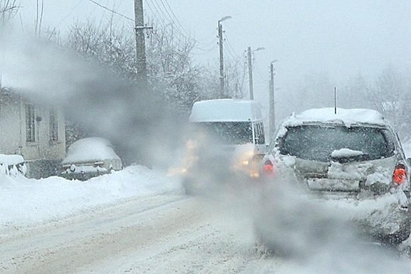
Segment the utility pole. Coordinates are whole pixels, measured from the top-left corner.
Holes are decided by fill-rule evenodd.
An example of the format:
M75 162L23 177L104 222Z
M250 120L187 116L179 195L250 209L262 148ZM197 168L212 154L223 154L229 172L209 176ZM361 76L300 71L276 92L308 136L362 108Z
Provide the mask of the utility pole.
M5 23L5 15L3 10L2 12L2 20L0 32L1 37L5 37L3 31L4 33ZM4 54L5 49L3 48L4 46L4 41L2 41L2 46L0 46L1 54L1 63L4 64L5 63L4 60L5 59ZM3 87L3 69L0 65L0 92ZM3 38L0 38L0 39L1 40ZM5 65L1 65L3 66Z
M219 97L222 98L226 97L225 96L225 90L224 77L225 79L224 72L224 67L223 48L223 31L221 22L223 21L231 18L231 16L225 16L218 20L218 30L219 46L220 66L220 76L219 74L220 80L220 93Z
M140 83L147 84L147 67L146 63L145 40L145 31L146 27L144 25L143 1L144 0L134 0L135 16L135 24L136 44L136 48L137 70L137 76Z
M223 33L221 21L219 19L218 24L218 28L219 46L220 64L220 98L223 98L224 96L225 91L224 88L224 67L223 48Z
M5 32L6 19L5 19L7 7L5 6L1 12L1 17L2 21L1 23L0 34L2 38L3 37L5 36L4 32ZM4 61L5 58L4 53L5 51L4 46L4 42L3 40L0 47L1 53L1 62L2 64L6 63ZM3 87L3 69L0 65L0 92Z
M337 87L334 87L334 113L337 114Z
M265 49L264 47L260 47L253 51L251 49L251 47L248 47L247 53L248 59L248 63L249 81L249 86L250 100L254 100L253 85L253 80L252 63L252 52L258 51L260 50L264 50Z
M270 62L270 72L269 91L269 136L270 140L273 137L275 129L275 109L274 90L274 74L275 76L274 69L274 62L278 61L277 60L273 60L275 61Z
M253 87L253 83L252 66L251 49L251 47L248 47L247 55L248 57L248 62L249 86L250 100L254 100Z
M1 37L4 37L5 27L5 16L6 8L5 6L1 12L1 18L2 20L0 29L0 33ZM4 42L3 40L0 47L1 53L1 63L4 64L5 63L4 60L5 59L4 54L5 49L4 48ZM3 87L3 69L0 65L0 92ZM4 39L5 38L0 38L0 39ZM1 65L3 66L5 65Z

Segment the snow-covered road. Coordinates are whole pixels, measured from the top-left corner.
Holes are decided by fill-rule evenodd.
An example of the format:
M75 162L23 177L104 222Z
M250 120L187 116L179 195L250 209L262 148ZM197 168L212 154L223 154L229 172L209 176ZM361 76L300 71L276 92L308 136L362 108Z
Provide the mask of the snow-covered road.
M164 173L139 166L132 166L121 171L84 182L65 180L57 177L38 180L6 176L0 178L0 257L0 273L192 273L268 273L295 274L354 273L366 274L387 273L387 268L392 273L410 273L410 263L385 252L375 253L377 257L370 257L370 248L365 247L358 259L346 255L338 251L344 250L342 246L329 250L325 249L314 255L309 250L305 261L294 258L284 258L274 255L267 256L256 252L252 218L255 207L250 188L227 189L226 193L221 190L210 196L184 196L179 180L167 177ZM282 207L285 214L292 214Z
M272 267L254 251L253 236L249 220L232 217L225 213L216 214L208 203L197 197L187 197L175 192L135 199L83 216L72 218L68 221L47 225L21 233L16 232L6 240L2 241L0 247L0 273L7 273L261 273Z

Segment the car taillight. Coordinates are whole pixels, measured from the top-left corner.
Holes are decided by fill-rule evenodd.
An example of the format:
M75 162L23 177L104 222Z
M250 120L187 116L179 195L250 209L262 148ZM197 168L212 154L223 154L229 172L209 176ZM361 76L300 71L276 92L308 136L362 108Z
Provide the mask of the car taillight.
M398 164L395 168L394 172L393 173L393 182L398 185L399 185L405 182L407 178L407 173L403 164Z
M266 160L263 167L263 171L264 175L270 175L270 176L274 175L274 167L273 163L269 160Z

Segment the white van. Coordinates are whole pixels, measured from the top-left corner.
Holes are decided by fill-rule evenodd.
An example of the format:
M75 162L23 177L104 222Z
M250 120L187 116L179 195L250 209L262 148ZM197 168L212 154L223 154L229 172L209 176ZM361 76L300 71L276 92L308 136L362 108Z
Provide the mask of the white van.
M198 101L193 105L191 114L189 118L190 131L186 147L186 156L183 170L184 178L183 183L187 193L198 192L199 189L209 188L213 184L217 182L227 182L226 178L232 178L237 175L244 174L253 178L258 176L258 164L264 155L266 148L264 129L261 107L257 102L250 100L228 99L217 99L213 100Z
M216 134L220 141L228 145L234 145L253 144L255 154L264 154L266 147L263 120L260 104L252 100L226 99L215 99L195 102L192 108L191 114L189 118L189 122L206 128Z

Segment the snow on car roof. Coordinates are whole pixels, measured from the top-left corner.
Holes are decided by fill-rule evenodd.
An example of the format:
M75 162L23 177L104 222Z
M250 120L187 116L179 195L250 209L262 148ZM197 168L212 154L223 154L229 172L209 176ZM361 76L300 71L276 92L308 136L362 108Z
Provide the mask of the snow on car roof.
M335 108L319 108L317 109L311 109L304 111L299 114L294 114L286 120L286 125L293 126L300 125L305 122L329 122L338 121L342 122L347 126L357 123L366 123L380 125L386 125L388 121L386 121L381 113L375 110L369 109L349 109L337 108L337 113L335 114Z
M188 121L193 122L215 122L220 121L224 122L233 121L253 121L262 119L261 106L255 101L251 100L229 99L216 99L214 100L207 100L195 102L192 108L192 111Z
M24 158L20 155L10 155L0 154L0 162L1 164L10 165L15 165L20 164L25 162Z
M81 139L73 143L69 148L66 157L62 162L62 164L78 163L83 162L99 161L103 160L112 159L120 159L111 146L111 143L106 139L98 137L91 137L87 138Z

